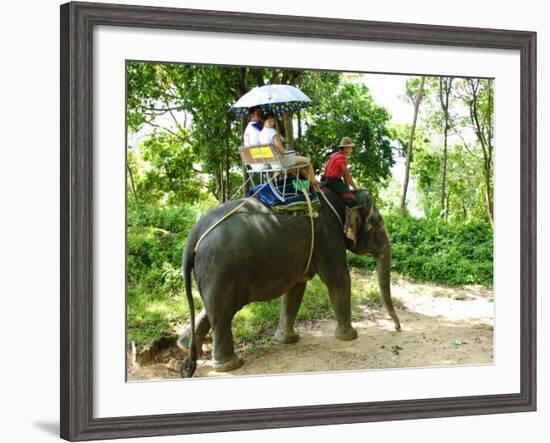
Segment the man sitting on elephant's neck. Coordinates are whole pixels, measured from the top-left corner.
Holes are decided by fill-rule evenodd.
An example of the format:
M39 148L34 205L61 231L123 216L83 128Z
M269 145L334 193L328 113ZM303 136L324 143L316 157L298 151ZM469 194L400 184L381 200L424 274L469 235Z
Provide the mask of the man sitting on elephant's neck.
M332 154L327 162L322 180L323 184L338 194L344 201L347 207L355 207L358 203L359 191L363 190L357 186L348 168L347 158L351 153L355 145L350 137L343 137L339 146L339 151ZM349 187L353 187L353 190Z
M322 179L323 185L329 188L339 195L343 200L346 207L344 227L344 232L347 238L355 241L355 237L349 228L349 213L351 208L364 205L366 201L366 193L360 188L356 184L348 168L347 158L351 153L355 145L350 137L343 137L339 146L339 151L333 153L327 162ZM353 191L350 187L353 187Z

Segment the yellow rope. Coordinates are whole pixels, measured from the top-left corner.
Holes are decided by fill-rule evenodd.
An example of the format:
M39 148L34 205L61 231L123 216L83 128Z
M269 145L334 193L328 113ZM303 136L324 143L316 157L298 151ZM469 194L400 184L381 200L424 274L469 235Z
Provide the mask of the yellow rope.
M269 178L264 185L259 188L256 192L246 199L240 204L217 221L204 232L198 240L194 248L194 253L196 253L200 244L205 237L217 226L229 217L248 202L248 201L254 197L267 185L276 177ZM310 220L311 232L311 244L308 259L303 275L306 275L310 265L313 252L314 244L314 224L313 219L314 217L312 204L308 193L302 185L301 190L305 197L308 205L309 216Z
M324 194L322 191L321 194L324 199L331 209L335 215L336 215L342 226L344 225L340 216L336 210L325 195Z
M194 249L194 253L196 253L200 244L205 237L217 226L235 212L239 209L263 189L274 177L269 178L263 186L259 187L257 191L232 210L226 214L215 223L206 230L201 236L197 242Z
M305 188L302 184L301 190L305 197L308 205L309 215L311 227L311 243L309 255L308 259L303 275L306 275L310 265L314 246L314 232L313 211L312 204L309 196L309 192L305 190ZM302 183L298 181L297 183Z
M247 180L244 182L242 186L238 188L238 190L233 193L230 199L232 200L235 196L241 192L249 181L251 181L251 178L253 178L249 175Z

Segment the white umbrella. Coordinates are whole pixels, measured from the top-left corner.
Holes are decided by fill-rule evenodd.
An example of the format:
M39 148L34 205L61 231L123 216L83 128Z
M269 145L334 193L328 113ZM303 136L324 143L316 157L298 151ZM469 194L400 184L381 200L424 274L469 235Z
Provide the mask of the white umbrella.
M292 112L305 107L312 105L312 100L299 89L291 85L275 84L256 87L241 97L236 103L231 106L230 111L234 112L237 116L248 115L250 108L259 106L265 111L270 111L276 114L280 114L286 112Z

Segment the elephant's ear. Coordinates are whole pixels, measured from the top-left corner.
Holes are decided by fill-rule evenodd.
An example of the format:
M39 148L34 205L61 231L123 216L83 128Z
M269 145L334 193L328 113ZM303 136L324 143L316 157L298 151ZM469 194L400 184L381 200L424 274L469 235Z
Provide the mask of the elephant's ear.
M355 207L350 209L347 215L344 230L346 238L351 239L355 245L358 233L360 228L361 228L363 216L362 216L360 207Z

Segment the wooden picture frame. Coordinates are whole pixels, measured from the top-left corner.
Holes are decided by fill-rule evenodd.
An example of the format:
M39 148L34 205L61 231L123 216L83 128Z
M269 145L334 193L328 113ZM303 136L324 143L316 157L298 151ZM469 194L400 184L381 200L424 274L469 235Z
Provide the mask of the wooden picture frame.
M60 208L61 226L61 307L61 437L70 441L305 426L422 418L532 411L536 409L536 33L532 32L304 17L88 3L69 3L61 6L61 182ZM453 397L245 410L199 412L195 413L97 418L93 416L93 210L93 81L93 29L97 26L111 26L257 34L306 38L338 39L483 48L519 50L521 68L520 157L521 212L520 303L521 311L520 392L516 394Z

